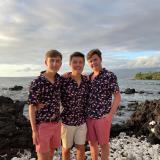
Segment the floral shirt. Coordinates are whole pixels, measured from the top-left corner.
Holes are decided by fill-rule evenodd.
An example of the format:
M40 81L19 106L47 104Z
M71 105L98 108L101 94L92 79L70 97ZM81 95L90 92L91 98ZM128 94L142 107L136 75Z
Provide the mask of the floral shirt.
M61 92L61 99L63 110L61 115L62 121L64 124L72 126L78 126L86 122L86 111L88 96L88 82L87 77L83 76L81 76L81 83L79 87L77 83L77 82L73 79L70 77L67 78L63 78L63 80Z
M88 77L90 77L89 90L89 97L88 102L89 104L87 108L87 113L89 118L98 119L102 117L104 115L110 112L111 108L112 100L112 94L118 92L119 92L119 87L117 82L117 78L115 74L109 71L104 68L103 68L101 72L100 72L98 76L97 76L92 80L91 81L91 77L93 73Z
M60 101L61 91L60 93L61 85L61 78L59 74L56 74L55 77L55 81L53 84L45 78L45 76L41 73L37 78L32 81L29 89L28 104L31 105L36 105L40 103L44 104L45 106L36 112L36 124L38 124L44 122L52 122L50 121L58 122L60 118Z

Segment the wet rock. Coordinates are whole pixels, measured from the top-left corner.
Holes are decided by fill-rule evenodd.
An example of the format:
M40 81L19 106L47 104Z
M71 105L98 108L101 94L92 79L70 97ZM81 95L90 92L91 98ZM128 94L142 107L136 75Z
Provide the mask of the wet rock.
M12 104L13 102L13 100L12 99L8 97L0 96L0 105L5 104Z
M146 93L144 91L140 91L139 94L141 94Z
M134 131L136 135L145 135L149 137L151 135L158 140L156 141L159 142L158 139L160 140L160 100L154 100L152 101L146 101L143 103L137 104L136 111L132 114L131 119L127 122L129 126L133 126L134 127Z
M127 110L130 111L135 111L138 105L138 104L137 100L136 102L129 103L127 107Z
M127 94L132 94L136 93L135 89L128 88L126 89L125 89L124 93Z
M23 102L17 101L15 102L11 99L7 97L0 96L0 145L0 155L7 154L7 155L6 159L10 159L10 156L13 157L17 154L19 148L19 150L23 150L26 149L30 150L33 155L35 154L34 151L34 147L32 143L32 136L31 127L29 121L23 114L23 110L25 103ZM13 150L17 152L16 153L14 156Z
M10 88L9 89L9 90L14 91L18 91L23 89L23 86L19 86L15 85L14 87Z

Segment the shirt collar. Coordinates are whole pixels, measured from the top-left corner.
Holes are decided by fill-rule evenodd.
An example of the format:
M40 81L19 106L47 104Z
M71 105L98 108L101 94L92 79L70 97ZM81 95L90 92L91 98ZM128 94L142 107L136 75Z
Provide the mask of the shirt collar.
M47 80L48 81L44 75L43 73L47 72L46 71L42 71L40 72L40 76L43 80ZM55 81L59 80L60 78L60 76L57 72L55 75Z
M98 77L106 71L107 71L106 68L102 68L102 69L96 77ZM91 77L94 73L93 71L89 76L90 80L91 78Z

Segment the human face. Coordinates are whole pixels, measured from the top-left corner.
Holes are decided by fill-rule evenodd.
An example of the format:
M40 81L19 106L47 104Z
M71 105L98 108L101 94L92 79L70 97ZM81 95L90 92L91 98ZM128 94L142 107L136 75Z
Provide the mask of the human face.
M88 61L89 66L90 66L93 71L100 71L102 68L102 61L100 57L96 54L92 56Z
M46 58L45 63L47 67L47 70L51 72L57 73L59 70L62 64L62 61L60 57L58 56L56 57L52 57Z
M72 72L76 73L77 74L81 74L83 70L84 66L84 59L81 57L72 57L72 59L70 63L71 69L72 67Z

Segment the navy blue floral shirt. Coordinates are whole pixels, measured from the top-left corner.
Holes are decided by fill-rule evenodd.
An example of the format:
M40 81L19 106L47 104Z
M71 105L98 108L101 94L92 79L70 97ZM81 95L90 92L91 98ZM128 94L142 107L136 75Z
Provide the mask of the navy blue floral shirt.
M88 81L86 76L81 76L81 83L79 87L77 83L77 82L73 79L70 77L67 78L63 78L63 80L61 92L61 99L63 110L61 114L62 122L63 123L67 125L74 126L78 126L86 122L86 112L88 97Z
M37 78L32 81L29 89L28 104L31 105L36 105L40 103L44 104L45 106L36 112L36 124L40 124L38 123L53 121L58 122L60 118L60 101L61 91L60 93L61 85L61 80L62 80L59 74L56 74L55 77L55 81L53 84L45 78L45 76L41 73Z
M92 80L91 81L91 77L93 73L88 77L90 77L89 90L89 95L88 104L89 102L87 109L87 113L89 118L98 119L102 117L104 115L110 112L111 108L112 100L112 94L118 92L119 92L119 87L117 82L117 78L115 74L110 71L109 71L104 68L103 68L101 72L100 72L98 76L97 76Z

